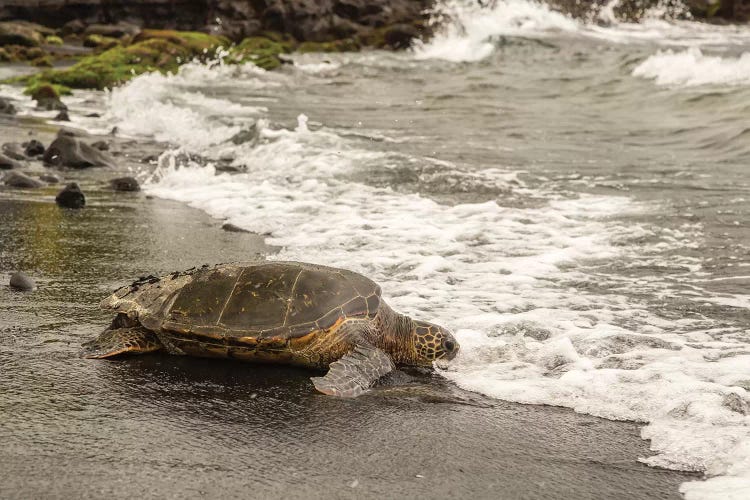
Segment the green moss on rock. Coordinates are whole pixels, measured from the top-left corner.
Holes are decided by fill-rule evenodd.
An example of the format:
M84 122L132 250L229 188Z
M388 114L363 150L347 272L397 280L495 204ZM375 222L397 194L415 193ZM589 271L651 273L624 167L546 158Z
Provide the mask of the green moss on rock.
M49 55L45 55L34 59L29 63L36 67L45 67L49 68L53 66L53 60Z
M244 40L239 44L230 49L225 61L233 63L242 63L251 62L264 69L269 70L275 69L281 65L282 61L279 56L282 54L291 52L293 48L293 44L289 42L285 42L275 41L265 37L252 37Z
M360 41L350 38L328 42L311 42L309 41L300 43L296 48L296 51L301 53L320 52L353 52L361 50Z
M63 39L58 36L54 35L50 35L45 38L45 40L46 44L51 45L57 45L55 46L63 45Z
M137 36L134 44L126 47L117 46L99 54L85 57L69 68L58 70L45 71L25 79L30 84L45 82L73 88L92 89L100 89L111 88L145 72L158 71L163 73L176 71L180 65L195 58L209 60L220 46L227 44L225 39L200 33L146 30Z
M59 100L62 95L69 95L73 93L70 88L60 85L43 82L34 82L25 89L24 93L37 101L49 99L55 99Z
M96 34L92 34L86 36L83 41L83 46L86 47L93 48L101 50L107 50L115 47L120 45L120 43L117 39L109 37Z

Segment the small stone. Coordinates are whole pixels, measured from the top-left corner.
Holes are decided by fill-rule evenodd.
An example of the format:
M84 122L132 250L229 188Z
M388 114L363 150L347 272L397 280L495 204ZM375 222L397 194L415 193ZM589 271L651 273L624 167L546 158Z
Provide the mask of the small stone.
M11 187L25 189L29 189L38 188L44 186L44 183L18 172L9 172L3 179L4 185Z
M746 415L750 414L750 404L744 399L736 393L728 393L724 398L722 403L724 407L734 412L738 413L742 415Z
M25 160L26 156L24 152L24 148L18 143L4 143L2 146L2 150L5 155L10 158L16 160Z
M226 223L222 225L222 229L229 232L245 233L249 233L250 232L240 227L230 223Z
M10 287L20 291L33 291L36 287L35 281L22 272L15 272L10 278Z
M5 114L12 115L16 114L17 110L9 100L4 98L0 97L0 114Z
M43 155L45 151L45 147L40 141L36 140L32 140L25 144L25 152L24 150L25 155L29 157L33 157Z
M0 154L0 170L9 170L14 169L21 168L23 165L17 161L1 153Z
M52 119L55 121L70 121L69 115L67 110L63 109Z
M101 140L103 141L97 141L91 144L92 147L101 151L108 151L110 148L109 144L105 141Z
M101 115L100 113L92 112L94 113L89 113L84 116L92 118L97 118L101 117Z
M74 182L67 185L63 190L59 192L55 199L56 203L60 206L66 208L79 209L85 207L85 197L77 183Z
M138 182L135 178L127 176L128 177L115 178L110 181L110 185L115 191L126 192L133 192L140 191L140 186Z
M61 180L61 179L54 175L50 174L39 175L39 179L50 184L56 184L62 181Z

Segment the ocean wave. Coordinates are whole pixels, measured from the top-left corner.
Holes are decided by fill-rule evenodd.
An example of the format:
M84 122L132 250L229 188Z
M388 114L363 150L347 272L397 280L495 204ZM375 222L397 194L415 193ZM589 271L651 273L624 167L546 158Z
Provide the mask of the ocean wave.
M656 85L675 86L726 85L750 85L750 53L746 52L736 58L704 55L699 48L694 47L678 52L671 50L661 51L649 57L635 68L632 73L635 76L655 80Z
M718 26L695 22L674 19L673 9L659 8L650 9L638 23L616 20L613 10L617 0L608 3L597 12L592 12L590 21L574 19L551 8L546 4L532 0L499 0L482 4L474 0L447 0L439 3L435 10L434 21L439 27L435 36L426 43L417 43L413 51L415 59L439 59L455 62L474 62L482 60L494 53L497 39L504 36L521 37L545 37L565 35L582 37L623 44L644 43L673 46L723 46L735 44L746 45L750 40L750 29L740 26Z

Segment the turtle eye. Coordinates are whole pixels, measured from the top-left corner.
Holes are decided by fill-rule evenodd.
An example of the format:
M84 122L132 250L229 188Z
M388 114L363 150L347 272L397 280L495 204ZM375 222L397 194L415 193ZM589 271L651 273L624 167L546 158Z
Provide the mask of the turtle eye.
M444 340L443 345L444 349L449 353L453 352L454 348L455 350L455 345L456 345L454 341L449 339L445 339L447 340Z

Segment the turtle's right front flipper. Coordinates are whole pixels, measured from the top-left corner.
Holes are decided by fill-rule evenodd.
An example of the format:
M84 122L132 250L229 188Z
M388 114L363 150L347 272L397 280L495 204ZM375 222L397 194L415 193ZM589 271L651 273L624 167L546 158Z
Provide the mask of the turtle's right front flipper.
M367 391L379 378L395 369L394 363L386 353L375 347L365 344L357 344L355 349L330 365L328 373L323 377L315 377L311 378L316 389L324 394L345 397L355 397Z
M153 332L146 329L141 326L107 329L94 340L84 343L80 352L80 356L86 358L107 358L127 353L132 354L137 354L153 352L162 349L162 345L158 338Z

